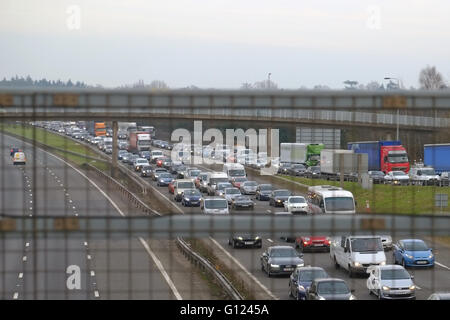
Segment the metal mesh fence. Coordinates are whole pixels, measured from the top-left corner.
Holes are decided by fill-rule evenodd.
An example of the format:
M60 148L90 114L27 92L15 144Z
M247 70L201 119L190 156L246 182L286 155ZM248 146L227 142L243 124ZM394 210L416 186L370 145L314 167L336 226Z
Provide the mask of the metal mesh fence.
M445 95L420 93L373 96L314 93L279 93L181 92L145 94L141 92L17 92L0 94L2 111L1 136L0 299L291 299L348 298L352 296L358 299L401 298L427 299L432 293L450 291L450 223L447 201L450 192L448 180L449 104ZM339 135L340 149L349 150L348 142L372 142L372 152L366 158L333 153L331 163L322 152L316 158L305 150L310 141L295 141L298 129L328 130ZM341 284L313 282L313 290L309 290L308 270L343 282L350 291L338 293ZM233 137L239 127L249 134L253 128L258 142L254 157L239 152L250 149L251 137ZM94 123L104 123L108 137L127 135L123 145L100 138ZM234 180L224 164L242 163L245 173ZM188 146L188 157L176 157L170 145L181 141ZM229 185L221 195L214 173L228 173ZM403 268L411 278L385 279L382 273ZM293 151L288 155L279 143L304 143L304 153ZM155 131L150 141L137 141L134 127L143 134L153 134L140 127L153 126ZM132 153L138 158L149 158L149 171L134 167ZM269 135L277 129L279 140L274 141L261 134L265 128ZM179 181L192 182L193 193L184 190ZM151 151L162 151L163 159L171 157L172 163L161 161ZM226 189L232 187L245 196L233 198ZM167 179L158 178L157 168L167 170ZM393 145L374 142L401 140ZM285 164L287 157L300 164ZM267 193L261 185L272 185ZM203 148L213 142L216 148ZM225 139L231 131L231 143ZM195 147L199 135L201 147Z

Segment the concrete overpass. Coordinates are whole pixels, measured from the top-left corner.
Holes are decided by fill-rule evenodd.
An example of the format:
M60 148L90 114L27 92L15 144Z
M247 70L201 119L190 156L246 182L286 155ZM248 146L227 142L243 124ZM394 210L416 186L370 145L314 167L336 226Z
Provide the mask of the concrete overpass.
M194 91L174 90L155 91L141 90L106 90L80 89L76 90L46 89L0 89L0 118L6 120L92 120L115 121L131 119L183 119L249 121L306 124L343 125L366 127L393 128L399 125L401 129L407 129L432 131L450 127L450 92L442 91L406 91L372 92L343 90L339 91L286 90L266 91L252 91L198 90Z

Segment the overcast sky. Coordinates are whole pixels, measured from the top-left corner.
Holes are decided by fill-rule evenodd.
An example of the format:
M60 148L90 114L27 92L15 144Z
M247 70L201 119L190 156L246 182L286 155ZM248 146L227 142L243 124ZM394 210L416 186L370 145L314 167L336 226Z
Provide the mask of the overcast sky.
M427 65L435 65L448 81L450 77L450 0L329 1L273 0L91 0L0 0L0 77L25 76L40 78L84 81L90 84L101 84L107 87L136 82L141 78L147 83L155 79L163 80L171 87L194 85L204 88L238 88L244 82L253 82L267 79L267 73L272 73L271 79L282 88L312 87L318 83L341 89L345 80L354 80L364 83L374 80L381 82L385 76L399 77L406 87L417 86L419 70Z

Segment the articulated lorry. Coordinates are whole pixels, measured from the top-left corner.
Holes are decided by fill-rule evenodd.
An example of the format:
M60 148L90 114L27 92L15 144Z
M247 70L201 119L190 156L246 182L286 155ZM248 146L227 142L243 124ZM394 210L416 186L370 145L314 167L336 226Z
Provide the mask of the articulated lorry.
M132 131L130 132L129 133L129 142L128 151L131 152L149 151L150 150L151 138L150 134L146 132Z
M85 123L86 129L89 133L90 134L96 137L99 136L106 136L106 125L104 122L90 121L86 121Z
M321 152L324 148L324 144L308 144L306 150L306 165L309 167L318 165L320 162L320 154Z
M281 143L280 146L280 162L297 163L305 163L306 160L307 146L305 143Z
M431 167L435 169L436 173L440 174L443 172L450 172L450 143L444 144L424 144L424 166Z
M406 150L398 139L391 141L372 141L350 142L348 144L348 150L352 150L356 153L368 154L368 171L382 171L386 174L391 171L403 171L408 174L410 166Z

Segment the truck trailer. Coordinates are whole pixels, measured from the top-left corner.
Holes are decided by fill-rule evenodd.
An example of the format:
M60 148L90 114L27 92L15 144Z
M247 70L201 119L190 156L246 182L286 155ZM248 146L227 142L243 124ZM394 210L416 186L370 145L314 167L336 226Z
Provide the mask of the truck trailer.
M132 131L130 132L129 133L129 142L128 151L131 152L149 151L150 150L151 138L150 134L146 132Z
M444 144L424 144L424 165L427 166L435 168L436 173L440 174L443 172L450 172L450 143Z
M368 170L373 171L382 171L386 174L391 171L403 171L408 174L410 167L406 150L398 139L391 141L372 141L350 142L348 144L348 150L352 150L356 153L368 154Z
M322 149L320 159L321 174L328 176L336 176L341 173L341 168L345 176L346 175L350 175L357 174L359 170L363 173L367 173L368 169L368 158L367 154L361 154L361 161L359 165L358 154L354 153L353 150L335 149Z
M305 163L306 159L306 156L307 144L303 143L281 143L280 146L280 162L299 163Z

